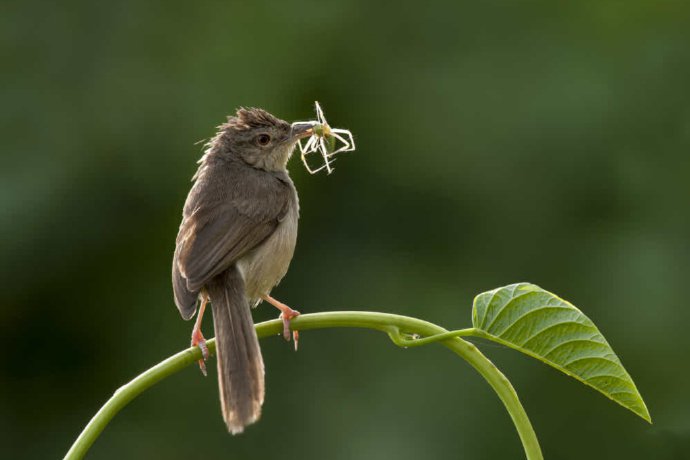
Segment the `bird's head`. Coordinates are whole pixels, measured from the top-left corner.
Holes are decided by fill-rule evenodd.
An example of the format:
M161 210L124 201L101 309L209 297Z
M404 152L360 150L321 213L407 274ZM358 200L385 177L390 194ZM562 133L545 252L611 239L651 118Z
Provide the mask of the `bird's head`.
M222 149L235 155L253 167L270 171L280 171L284 170L298 140L312 135L312 127L309 123L292 125L259 108L240 108L234 116L228 118L228 122L222 125L219 133L215 140L222 145Z

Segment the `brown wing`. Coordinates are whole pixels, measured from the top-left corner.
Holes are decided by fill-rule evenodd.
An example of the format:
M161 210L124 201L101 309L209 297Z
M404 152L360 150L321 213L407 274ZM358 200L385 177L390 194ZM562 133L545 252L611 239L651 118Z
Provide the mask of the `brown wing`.
M288 210L291 191L288 185L272 175L249 168L252 171L239 171L241 180L233 180L237 175L226 169L222 170L223 178L200 177L190 192L185 207L185 215L178 234L173 265L173 281L176 303L183 317L187 319L193 317L196 307L196 300L199 290L211 279L224 271L249 251L256 247L272 234Z

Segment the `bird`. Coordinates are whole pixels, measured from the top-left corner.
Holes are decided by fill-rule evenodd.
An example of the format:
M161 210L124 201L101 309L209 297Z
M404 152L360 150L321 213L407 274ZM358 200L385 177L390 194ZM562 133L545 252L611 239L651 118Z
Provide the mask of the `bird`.
M222 416L229 432L237 434L259 419L265 393L263 360L250 310L264 300L281 310L284 339L290 340L290 320L300 313L270 296L271 291L286 274L294 253L298 231L299 203L297 191L287 169L287 163L298 141L313 134L313 124L309 122L290 124L259 108L240 108L221 125L215 135L206 145L183 208L182 219L177 236L172 266L172 282L175 303L183 319L189 320L196 314L197 318L192 331L191 345L200 347L204 358L198 362L202 371L206 375L205 362L209 354L201 328L204 311L209 301L212 308L216 346L218 381ZM297 344L297 331L293 331L293 338Z

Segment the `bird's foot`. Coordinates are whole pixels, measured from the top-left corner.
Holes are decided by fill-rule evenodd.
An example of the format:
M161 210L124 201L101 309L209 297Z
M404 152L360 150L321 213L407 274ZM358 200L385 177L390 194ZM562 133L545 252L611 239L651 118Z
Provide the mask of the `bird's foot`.
M287 309L282 311L279 317L283 323L283 336L286 341L290 341L290 334L292 331L292 337L293 337L295 352L298 348L299 335L299 331L295 330L291 331L290 320L300 315L300 312L287 307Z
M206 376L207 372L205 362L209 357L209 353L206 341L200 329L195 327L192 332L191 345L193 348L198 346L202 353L203 358L198 361L199 367L203 375Z
M300 312L291 308L283 303L273 298L269 295L265 295L261 298L275 307L279 309L281 313L279 317L283 323L283 336L286 341L290 341L291 329L290 324L290 320L300 315ZM299 331L293 330L292 334L295 350L298 350Z

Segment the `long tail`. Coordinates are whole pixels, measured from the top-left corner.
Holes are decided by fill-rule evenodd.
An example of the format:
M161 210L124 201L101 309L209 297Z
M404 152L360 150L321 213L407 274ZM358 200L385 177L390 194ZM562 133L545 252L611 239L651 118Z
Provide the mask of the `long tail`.
M235 265L215 278L206 286L212 306L216 339L216 351L220 396L222 413L228 429L233 434L241 433L246 426L258 420L264 398L264 365L248 302L245 296L244 279Z

